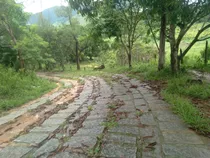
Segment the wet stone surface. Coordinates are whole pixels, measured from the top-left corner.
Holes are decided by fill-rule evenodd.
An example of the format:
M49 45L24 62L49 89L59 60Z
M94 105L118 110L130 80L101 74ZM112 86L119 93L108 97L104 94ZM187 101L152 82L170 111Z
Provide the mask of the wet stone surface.
M59 144L59 140L55 139L52 139L50 140L43 145L37 150L35 152L33 155L35 157L44 156L48 157L46 156L49 156L50 152L51 152L55 151L58 147L60 143Z
M0 158L19 158L25 155L31 150L33 149L31 147L21 146L10 146L5 148L3 149L5 150L0 151Z
M41 143L46 139L47 139L49 135L45 133L28 133L28 134L20 136L14 140L15 142L20 143L25 143L33 145L37 145Z
M102 154L101 155L105 157L117 157L122 158L120 157L127 158L136 158L137 148L137 147L121 146L122 145L112 144L105 144L102 150Z
M122 126L119 126L115 127L109 130L109 132L115 133L119 133L129 135L139 135L139 128L138 127L134 127Z
M132 136L123 135L110 133L111 134L107 134L104 138L104 142L110 142L108 143L112 142L116 142L115 143L117 142L121 144L131 144L136 145L136 137Z

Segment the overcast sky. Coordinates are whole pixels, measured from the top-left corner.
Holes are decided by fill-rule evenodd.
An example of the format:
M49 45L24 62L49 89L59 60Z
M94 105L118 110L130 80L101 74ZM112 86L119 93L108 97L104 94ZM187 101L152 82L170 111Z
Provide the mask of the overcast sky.
M59 6L67 4L65 2L65 0L16 0L16 2L21 2L23 3L25 8L24 11L34 13L41 12L41 11L54 6Z

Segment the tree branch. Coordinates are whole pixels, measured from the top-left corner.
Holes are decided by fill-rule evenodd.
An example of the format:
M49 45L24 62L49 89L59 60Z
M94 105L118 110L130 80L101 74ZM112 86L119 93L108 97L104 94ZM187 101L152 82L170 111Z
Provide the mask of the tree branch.
M181 56L179 57L183 58L185 56L195 43L199 41L199 39L198 39L201 34L206 30L209 28L210 28L210 24L207 25L199 30L197 33L195 37L189 45L185 50Z
M159 52L160 50L159 45L158 45L156 37L152 28L152 26L150 22L149 21L149 17L148 19L147 13L144 12L147 22L152 34L154 40L157 48Z

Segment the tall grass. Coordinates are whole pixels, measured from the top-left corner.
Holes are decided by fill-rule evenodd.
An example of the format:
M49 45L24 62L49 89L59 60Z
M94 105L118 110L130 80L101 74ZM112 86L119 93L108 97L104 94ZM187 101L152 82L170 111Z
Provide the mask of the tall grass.
M4 68L4 67L0 65L0 112L14 108L23 104L30 100L34 99L40 96L56 86L55 84L43 79L38 78L34 73L25 73L21 72L17 73L12 69L8 68Z

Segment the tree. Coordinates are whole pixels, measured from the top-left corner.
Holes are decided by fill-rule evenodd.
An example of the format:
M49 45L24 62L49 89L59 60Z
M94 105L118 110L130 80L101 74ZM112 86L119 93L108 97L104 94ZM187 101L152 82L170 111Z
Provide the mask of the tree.
M209 15L210 11L209 9L210 5L210 1L208 0L199 0L195 1L183 0L175 0L177 1L172 1L166 6L167 8L168 19L169 21L168 36L170 42L171 52L171 69L174 74L178 72L180 65L181 59L182 61L184 57L195 43L199 41L208 39L210 37L207 37L199 38L202 33L209 28L210 28L210 24L207 23L206 26L204 22L204 24L200 30L199 29L196 35L187 48L179 55L178 56L179 48L180 44L182 40L191 27L197 22ZM179 28L177 31L177 27Z
M93 1L78 0L80 1L69 0L70 4L76 9L80 11L83 15L88 15L92 20L100 22L99 26L101 29L101 34L105 34L109 37L115 37L120 41L126 52L128 57L128 62L130 69L132 66L132 52L133 46L136 41L140 36L140 34L138 34L137 29L139 23L142 18L141 8L142 10L142 8L136 0L126 0L128 1L121 0L101 1L97 1L91 0Z
M159 52L158 69L158 70L162 70L164 68L165 62L165 51L166 33L167 20L166 9L166 4L169 2L166 0L140 0L141 5L144 6L144 10L145 18L150 28L152 33L153 33L153 37L156 43L157 48ZM160 22L160 38L159 47L156 41L156 37L153 32L153 29L152 22L149 21L156 21Z
M20 4L16 4L14 0L0 0L0 16L1 14L0 21L1 25L0 27L3 27L6 31L10 37L13 43L13 45L15 45L17 44L17 40L21 32L21 26L27 25L26 24L27 18L27 14L23 12L23 6ZM21 68L24 68L24 61L22 57L22 53L21 50L17 50L18 53L17 58L19 61Z
M40 36L36 34L36 28L35 26L31 26L28 30L28 28L24 28L24 34L23 38L17 41L15 46L14 48L18 50L22 50L22 57L25 62L26 67L30 67L34 70L36 67L36 65L42 64L46 64L50 62L55 62L54 60L48 52L47 50L48 48L48 42L44 41Z
M75 42L75 52L76 56L77 70L80 70L80 62L79 47L79 39L78 41L79 32L81 29L81 28L78 23L78 21L75 21L72 17L72 10L70 2L68 2L68 7L63 7L63 8L58 10L57 13L59 16L66 17L69 19L69 23L72 31L71 34L72 35Z

